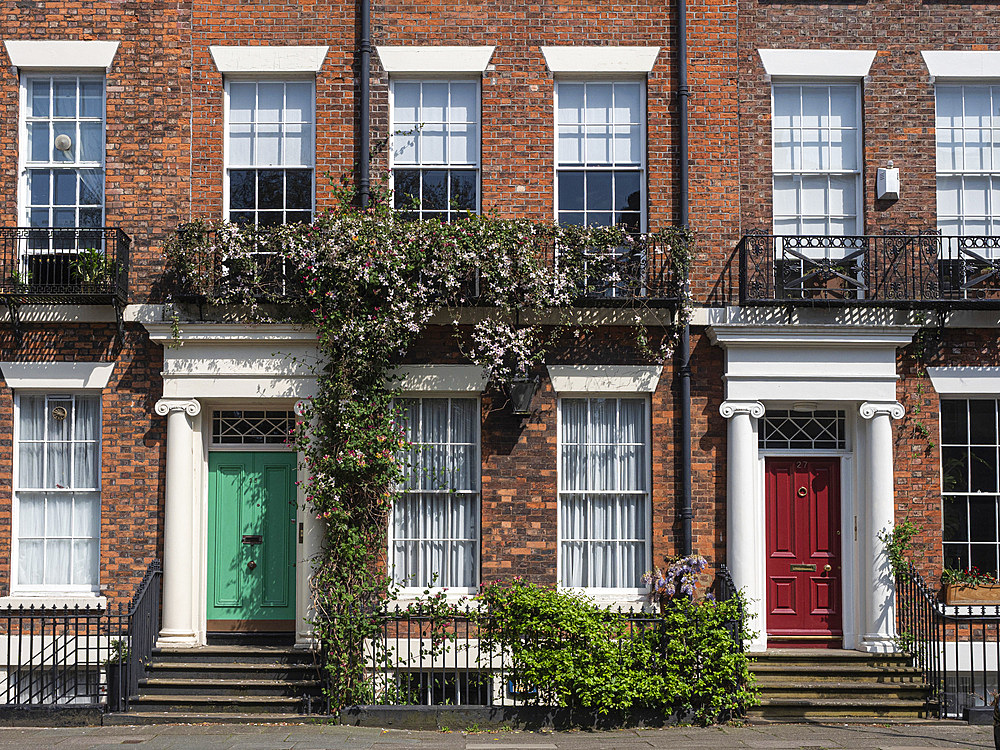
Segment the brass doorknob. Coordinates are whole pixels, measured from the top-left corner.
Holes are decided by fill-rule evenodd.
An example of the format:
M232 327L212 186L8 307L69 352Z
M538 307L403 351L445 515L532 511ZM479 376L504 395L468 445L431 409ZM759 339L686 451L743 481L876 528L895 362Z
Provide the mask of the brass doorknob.
M247 564L247 568L251 570L255 569L256 565L255 561L249 561Z
M831 565L828 564L824 566L824 571L829 571L832 569Z
M808 492L806 488L804 487L800 487L797 492L798 496L800 497L804 497L806 496Z

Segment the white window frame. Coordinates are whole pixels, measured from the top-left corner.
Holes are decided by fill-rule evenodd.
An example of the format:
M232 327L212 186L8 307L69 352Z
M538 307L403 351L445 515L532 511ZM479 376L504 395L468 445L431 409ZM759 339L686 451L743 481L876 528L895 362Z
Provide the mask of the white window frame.
M305 167L297 167L275 166L271 167L249 166L230 166L230 84L250 82L255 83L308 83L312 86L312 156L311 203L310 214L314 221L316 214L317 149L316 142L318 129L316 99L316 83L315 76L287 75L274 76L254 75L225 75L223 85L223 157L222 174L223 194L222 217L225 222L230 222L230 199L231 195L229 173L231 169L255 170L270 169L278 170L305 169ZM254 214L259 213L259 208L254 208ZM287 209L282 209L285 214Z
M106 224L106 202L107 100L107 85L106 76L98 73L67 70L63 72L22 71L19 77L19 94L18 127L19 147L17 215L20 223L26 227L30 226L30 215L29 170L40 170L99 170L101 177L101 227ZM30 153L28 138L28 111L30 82L34 80L76 79L78 87L81 81L99 81L102 86L101 128L102 138L101 161L82 162L78 161L66 162L33 162L29 159ZM77 116L73 121L97 122L96 118L81 118ZM79 148L79 130L74 138L74 148ZM79 194L74 208L79 212ZM49 121L55 120L54 113L50 113ZM50 182L50 196L52 187Z
M964 210L965 182L967 178L986 178L1000 191L1000 157L995 156L1000 150L1000 125L976 128L965 126L964 122L958 127L947 128L953 131L957 130L963 132L962 145L967 142L965 136L966 131L985 130L990 131L992 147L988 149L995 158L991 170L970 170L963 165L962 169L941 170L938 163L937 154L941 129L937 127L939 96L942 89L960 89L963 106L963 121L966 101L966 88L986 88L990 90L991 102L1000 103L1000 79L978 79L974 80L948 80L935 82L935 187L937 228L941 232L941 199L940 182L941 178L959 178L962 184L959 195L959 213L951 217L960 225L958 231L945 236L994 236L990 225L996 225L1000 230L1000 204L987 206L986 214L980 217L987 226L984 235L966 230L967 217ZM987 201L991 200L993 193L992 188L986 192ZM987 256L994 255L987 250Z
M482 209L482 151L483 147L482 128L482 89L481 76L472 76L456 74L406 74L390 76L389 84L389 162L390 188L395 192L395 169L412 169L420 172L425 170L460 171L473 171L469 164L452 164L447 139L445 148L446 162L439 164L419 162L411 164L396 164L392 137L396 134L395 89L397 83L474 83L476 91L476 132L477 142L475 171L476 189L476 199L475 214L480 214ZM457 213L448 205L445 212L449 220ZM422 202L418 211L422 218L423 211ZM451 124L449 104L448 119L446 125Z
M972 566L971 551L973 545L989 546L993 548L995 556L1000 555L1000 485L996 492L978 491L945 490L944 485L945 474L944 459L943 419L939 408L939 444L941 448L939 452L939 478L938 485L940 489L942 524L941 531L942 559L947 560L946 545L964 545L967 556L967 566ZM971 528L973 521L967 509L966 520L966 540L957 542L947 541L944 535L945 525L945 500L950 497L956 497L968 499L973 497L992 498L999 509L994 520L994 542L975 542L971 540ZM966 413L971 417L970 402L985 400L997 403L997 408L1000 408L1000 395L962 395L942 394L940 401L943 407L944 401L966 403ZM948 447L960 446L970 452L972 447L988 445L984 443L971 444L968 439L968 431L971 425L967 421L967 439L964 444L948 443ZM965 477L971 482L972 467L971 461L967 464ZM994 449L1000 451L1000 436L995 436L993 445ZM1000 431L1000 413L995 429Z
M18 389L14 395L11 503L10 597L59 594L74 595L96 595L100 592L103 501L103 405L100 390L55 391L32 389ZM97 489L78 491L96 494L97 512L97 579L92 585L48 584L22 584L19 580L19 553L20 491L46 493L53 490L30 488L21 490L19 476L20 413L22 396L75 397L83 396L96 398L98 406Z
M863 87L861 80L846 80L842 78L800 79L778 80L772 81L771 94L771 147L772 233L778 234L776 225L775 179L779 177L825 176L846 176L853 175L855 179L855 232L845 236L856 236L863 235L865 231L864 198L864 161ZM780 88L797 88L813 87L852 88L856 91L855 103L856 131L856 170L834 170L830 169L812 170L801 169L775 170L775 128L774 119L776 90ZM825 219L829 222L830 216L828 212ZM801 211L797 214L801 223ZM830 252L819 249L818 253ZM825 129L818 125L817 130Z
M564 399L596 399L641 400L644 405L644 433L647 488L646 492L645 523L646 531L643 573L652 569L652 498L653 494L652 473L652 411L650 395L645 393L601 392L588 391L584 392L558 392L556 419L556 494L557 498L556 509L557 526L556 549L557 555L556 578L558 589L585 594L601 604L617 603L632 606L641 606L649 589L640 583L633 587L606 588L602 587L567 587L562 584L564 563L562 548L563 544L562 511L563 478L562 463L562 412Z
M475 401L477 418L474 423L476 434L476 447L474 464L480 468L475 477L478 489L475 493L465 492L461 494L475 495L476 501L476 528L477 536L474 552L473 577L475 585L468 587L444 586L440 584L433 586L399 586L399 598L404 600L418 598L424 591L439 592L445 591L449 599L456 599L478 593L482 578L482 401L479 393L431 391L404 391L395 397L400 400L421 400L438 399ZM395 545L396 541L395 526L396 503L390 510L388 525L388 544L389 578L395 582ZM405 490L400 492L401 496L406 494Z
M612 171L633 172L638 170L640 175L640 233L648 232L648 148L647 123L648 93L645 79L632 76L597 75L577 76L568 77L556 77L553 88L553 169L552 173L553 195L553 220L558 224L559 216L559 172L565 169L569 171ZM618 167L613 165L562 167L559 160L559 85L572 84L591 84L593 83L631 83L640 85L640 119L639 128L641 136L640 151L641 158L639 166Z

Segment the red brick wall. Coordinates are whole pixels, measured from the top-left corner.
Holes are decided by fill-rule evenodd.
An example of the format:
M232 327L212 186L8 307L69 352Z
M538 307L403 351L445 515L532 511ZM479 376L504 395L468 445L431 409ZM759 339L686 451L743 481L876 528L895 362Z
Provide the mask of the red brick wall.
M148 563L162 555L164 420L153 413L153 406L162 392L162 349L150 342L141 327L129 326L121 346L112 343L116 327L112 324L62 324L58 327L26 324L23 345L16 348L6 324L0 326L0 349L6 358L26 362L58 362L63 361L116 362L111 378L102 395L102 463L100 580L102 591L112 603L127 602L134 592ZM0 503L0 548L7 551L0 556L0 595L9 593L11 566L17 563L10 558L13 443L13 391L4 384L0 386Z
M781 48L874 50L878 52L862 91L864 136L863 169L865 232L876 235L886 229L936 230L934 87L919 51L988 49L1000 30L1000 11L993 4L888 2L786 3L740 0L738 69L741 182L741 232L771 228L771 91L757 49ZM890 161L901 171L901 198L895 202L875 201L876 170Z
M113 0L82 2L43 0L20 2L10 0L0 3L0 27L3 39L113 40L121 42L106 81L107 102L106 155L106 225L120 228L132 238L131 301L140 302L148 298L157 283L162 265L162 239L187 218L189 145L188 72L190 29L186 2L159 0L128 4ZM19 84L4 47L0 44L0 226L24 225L24 216L17 216Z

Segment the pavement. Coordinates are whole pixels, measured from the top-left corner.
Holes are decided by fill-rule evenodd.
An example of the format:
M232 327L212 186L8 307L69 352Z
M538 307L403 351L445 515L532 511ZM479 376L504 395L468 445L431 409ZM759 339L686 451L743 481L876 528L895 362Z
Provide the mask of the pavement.
M291 748L298 750L400 750L404 748L422 748L429 750L636 750L648 748L669 748L673 750L727 750L731 748L756 748L762 750L927 750L931 748L994 748L992 727L940 722L921 724L866 725L850 724L779 724L738 727L729 726L700 728L631 729L602 732L580 731L558 732L497 731L481 732L474 727L449 731L411 731L315 724L295 725L171 725L64 728L0 728L0 748L78 750L136 747L145 750L268 750Z

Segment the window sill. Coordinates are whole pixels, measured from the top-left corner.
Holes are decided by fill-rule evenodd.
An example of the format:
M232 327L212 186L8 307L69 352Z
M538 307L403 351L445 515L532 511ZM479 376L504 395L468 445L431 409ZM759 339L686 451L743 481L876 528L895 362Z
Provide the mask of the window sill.
M620 608L625 611L653 611L647 600L648 591L644 589L614 589L571 587L560 587L561 591L584 596L591 600L596 605L603 608Z
M446 604L455 605L460 603L468 605L472 609L478 609L479 603L472 598L479 592L478 588L450 588L446 589L440 588L404 588L399 591L397 598L389 602L390 607L398 606L402 609L419 602L425 602L443 592Z
M16 594L0 598L0 609L5 610L9 608L17 609L21 607L27 609L33 606L35 609L44 608L74 608L107 609L107 597L82 592L73 594L46 593L38 594Z

